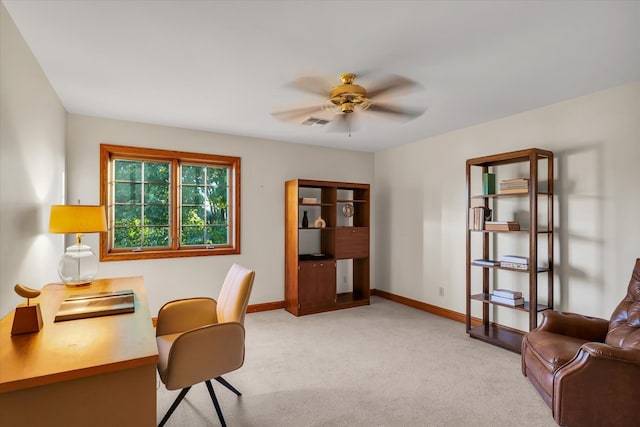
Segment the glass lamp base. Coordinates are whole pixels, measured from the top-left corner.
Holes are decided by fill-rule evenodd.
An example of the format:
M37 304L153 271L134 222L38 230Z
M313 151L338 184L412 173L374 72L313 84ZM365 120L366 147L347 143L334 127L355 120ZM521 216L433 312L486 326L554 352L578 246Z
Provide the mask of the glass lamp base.
M91 281L83 281L75 282L67 281L69 282L63 280L64 284L68 287L76 287L89 286L91 283Z
M89 285L98 272L98 259L96 255L89 246L81 244L75 244L67 248L65 253L60 262L59 267L59 275L63 282L68 286L84 286Z

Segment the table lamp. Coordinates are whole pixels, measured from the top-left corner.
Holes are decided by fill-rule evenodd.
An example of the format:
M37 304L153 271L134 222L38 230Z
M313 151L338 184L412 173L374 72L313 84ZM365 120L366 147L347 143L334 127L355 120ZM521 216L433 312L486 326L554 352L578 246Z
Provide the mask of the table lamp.
M51 208L49 232L54 233L67 234L76 233L76 244L68 247L60 262L58 271L61 279L68 286L75 286L88 285L97 274L98 270L98 258L89 245L82 244L82 233L106 232L107 228L105 210L103 206L74 205L53 205Z

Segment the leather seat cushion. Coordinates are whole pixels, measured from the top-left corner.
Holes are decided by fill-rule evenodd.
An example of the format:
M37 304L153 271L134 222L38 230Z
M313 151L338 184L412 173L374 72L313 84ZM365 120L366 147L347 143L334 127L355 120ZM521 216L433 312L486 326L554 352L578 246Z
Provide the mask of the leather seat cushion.
M527 334L527 338L531 352L546 369L552 374L559 368L575 357L582 345L589 341L583 339L557 334L545 331L533 331Z

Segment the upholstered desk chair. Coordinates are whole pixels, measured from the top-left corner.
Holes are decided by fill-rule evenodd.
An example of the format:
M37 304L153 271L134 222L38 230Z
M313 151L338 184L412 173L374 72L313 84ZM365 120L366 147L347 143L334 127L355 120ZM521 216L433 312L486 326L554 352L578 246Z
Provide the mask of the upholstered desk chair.
M244 319L254 279L255 272L237 264L233 264L225 279L217 301L211 298L194 298L172 301L164 305L158 313L156 335L159 355L158 370L161 379L168 390L182 390L158 426L163 426L193 385L201 382L205 382L221 424L226 425L222 412L210 380L215 379L240 397L241 393L220 376L243 366L245 349L245 338Z

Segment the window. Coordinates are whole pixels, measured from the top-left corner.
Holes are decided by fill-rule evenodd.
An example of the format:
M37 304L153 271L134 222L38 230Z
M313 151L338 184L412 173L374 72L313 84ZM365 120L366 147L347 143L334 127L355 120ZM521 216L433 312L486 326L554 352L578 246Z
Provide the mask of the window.
M240 158L233 157L101 144L101 203L107 207L108 232L101 235L100 261L234 254L240 254Z

